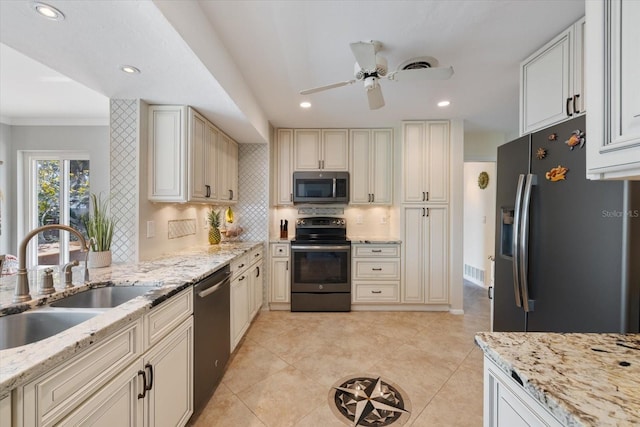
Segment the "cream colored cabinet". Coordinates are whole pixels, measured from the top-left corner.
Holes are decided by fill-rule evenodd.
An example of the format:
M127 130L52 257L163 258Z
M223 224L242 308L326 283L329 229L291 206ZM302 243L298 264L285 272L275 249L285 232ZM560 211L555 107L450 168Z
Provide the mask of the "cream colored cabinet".
M227 136L221 133L218 144L218 158L217 167L219 172L218 176L219 188L219 196L218 201L226 203L235 203L238 199L238 163L239 159L238 150L238 144Z
M400 281L401 275L400 248L400 244L366 244L352 243L352 301L353 305L363 304L400 303Z
M637 23L640 18L640 2L633 0L587 1L585 7L588 22L586 43L589 47L587 58L587 87L589 91L587 123L587 176L591 179L627 179L640 180L640 79L638 75L640 68L640 28Z
M288 243L272 243L270 246L270 309L284 308L288 308L290 301L290 283L291 279L290 274L290 244Z
M0 399L0 425L4 426L8 426L12 425L12 402L11 393Z
M127 325L104 341L82 352L66 362L12 392L15 426L82 425L157 425L159 420L168 425L185 425L193 412L193 344L192 289L189 288Z
M258 247L246 254L232 261L230 265L231 275L230 317L231 329L231 352L235 349L247 330L253 318L262 304L262 269L263 251L262 247Z
M404 257L402 280L402 303L431 304L445 304L449 303L448 246L449 235L448 224L448 207L435 205L423 207L413 206L403 206L402 211L402 225L403 229Z
M349 157L348 129L294 129L294 170L299 171L316 171L320 170L333 171L348 171L349 165L348 161Z
M191 107L181 106L151 105L149 109L148 174L148 199L157 202L175 202L236 203L238 195L238 147L236 142L232 140Z
M490 359L485 356L484 361L484 406L483 423L484 427L496 427L500 426L519 427L559 427L564 425L557 419L544 407L524 390L521 384L507 375Z
M444 203L448 202L449 184L449 158L450 134L448 121L408 121L403 123L403 143L402 147L403 163L403 190L402 203L411 204L422 204L427 202L436 203Z
M520 66L520 135L524 135L585 113L584 66L584 39L585 19L582 18L542 47L522 62Z
M293 129L278 129L274 156L275 162L275 169L274 180L275 192L274 205L293 205L293 172L294 168L293 161L293 153L294 149L293 142Z
M393 129L351 129L350 134L350 181L351 185L350 194L350 204L365 204L388 205L392 204L393 198Z
M250 256L252 262L248 272L249 276L250 310L250 321L256 316L262 305L263 301L263 282L264 284L263 275L264 271L263 266L263 255L262 248L259 249L252 252Z

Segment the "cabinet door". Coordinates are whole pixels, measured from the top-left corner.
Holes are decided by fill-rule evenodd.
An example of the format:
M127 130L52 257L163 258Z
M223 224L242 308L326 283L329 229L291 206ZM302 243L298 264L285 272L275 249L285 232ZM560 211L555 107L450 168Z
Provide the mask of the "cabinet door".
M371 201L372 187L371 158L371 144L370 140L371 132L366 129L359 129L357 130L351 130L350 135L351 166L350 173L350 180L351 184L350 195L350 204L369 204Z
M219 135L220 133L218 129L210 123L207 122L205 139L207 143L208 151L205 159L206 165L205 169L206 179L206 185L208 185L209 195L207 201L213 202L218 200L220 196L219 189L218 174L217 165L219 153L218 142Z
M428 244L428 252L426 257L428 260L428 265L425 272L426 276L427 293L425 303L449 303L448 264L448 211L446 207L428 207L426 210L426 217L427 225L425 228L426 234L424 237Z
M427 252L427 243L424 236L425 232L425 208L414 206L414 207L403 207L403 240L405 247L405 256L402 283L402 302L409 303L425 303L424 285L425 277L425 272L429 267L428 263L429 259L425 256Z
M586 19L583 17L573 25L573 69L572 73L573 81L573 90L572 94L574 98L571 107L574 115L586 114L586 98L585 63L585 49Z
M321 134L320 130L314 129L296 129L294 132L294 169L297 171L312 170L316 170L320 169L321 138Z
M372 200L374 204L381 205L388 205L392 204L393 198L393 129L375 129L371 131L372 140L371 159L372 171L370 175L372 184Z
M173 106L149 106L148 178L148 199L154 201L187 202L187 180L186 176L187 150L187 130L185 124L186 108Z
M250 311L249 278L247 271L231 282L231 351L233 352L248 327Z
M275 205L293 205L293 190L292 186L293 166L293 129L278 129L277 134L277 141L275 157L276 168L275 175L275 184L276 188L275 195Z
M237 143L221 132L218 139L218 162L217 160L219 187L219 201L227 203L232 202L237 202L238 193L237 189L238 181L238 148Z
M427 143L425 181L425 198L426 202L441 203L447 202L449 189L449 122L428 122L426 136Z
M120 373L98 392L92 395L56 425L65 426L74 426L85 425L109 427L116 426L122 426L139 427L143 426L143 401L137 397L145 388L140 375L138 375L139 365L134 363Z
M207 201L210 191L206 186L210 186L208 173L209 167L210 136L207 130L208 127L207 122L203 117L192 109L189 109L189 121L190 125L189 134L189 154L191 165L190 171L189 192L189 199L197 201Z
M250 305L251 311L250 316L250 320L254 318L257 313L262 305L263 299L263 276L262 259L252 265L248 273L250 276Z
M142 368L146 371L147 383L150 387L144 400L145 410L145 426L182 426L186 424L193 412L193 317L191 316L149 351L143 359ZM127 425L125 424L111 424L115 425Z
M403 125L403 144L402 148L403 154L403 194L402 201L405 203L421 203L425 201L425 193L424 174L425 166L424 162L425 156L425 122L405 122Z
M229 188L231 191L231 196L230 200L234 202L238 202L238 185L239 163L239 149L238 144L235 140L230 140L228 147L228 154L229 168L228 170Z
M523 62L520 69L521 92L520 97L520 134L523 135L561 121L568 117L568 99L573 96L571 82L571 68L570 64L572 52L572 28L566 30Z
M349 165L349 155L348 130L344 129L326 129L321 131L322 140L320 161L321 159L321 169L331 171L348 171Z
M280 303L290 303L290 281L289 258L272 258L271 265L271 279L270 283L271 287L271 302Z

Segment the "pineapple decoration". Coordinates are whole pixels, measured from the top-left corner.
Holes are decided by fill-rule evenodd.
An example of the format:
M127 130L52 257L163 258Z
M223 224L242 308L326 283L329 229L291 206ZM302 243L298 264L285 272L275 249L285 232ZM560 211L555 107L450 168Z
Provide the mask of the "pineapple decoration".
M212 245L219 244L221 240L221 234L219 229L220 223L220 211L216 211L212 208L208 215L208 219L210 227L208 235L208 239L211 246Z

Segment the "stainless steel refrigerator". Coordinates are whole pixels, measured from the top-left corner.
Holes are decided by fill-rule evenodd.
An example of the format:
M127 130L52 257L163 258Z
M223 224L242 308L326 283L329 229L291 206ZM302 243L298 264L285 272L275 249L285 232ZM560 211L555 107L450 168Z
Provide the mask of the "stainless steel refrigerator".
M640 182L620 181L592 181L586 179L585 149L578 144L571 149L566 142L575 130L585 131L585 120L583 116L518 139L498 147L497 170L497 213L494 300L494 331L600 332L638 332L640 328ZM550 181L545 175L557 166L567 168L565 179ZM586 133L586 144L596 136Z

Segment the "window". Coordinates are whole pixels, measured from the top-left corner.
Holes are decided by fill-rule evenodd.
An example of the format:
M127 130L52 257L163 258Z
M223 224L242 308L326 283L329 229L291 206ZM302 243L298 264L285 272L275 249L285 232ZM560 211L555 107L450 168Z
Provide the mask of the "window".
M86 231L81 218L88 213L90 201L90 165L88 153L78 152L63 152L53 151L51 152L23 152L25 198L23 205L28 213L23 225L23 234L37 227L50 224L61 224L68 225L78 230L86 237ZM62 264L75 259L84 261L84 255L81 251L81 246L75 235L59 230L49 230L38 234L30 243L27 258L29 266L39 265Z

